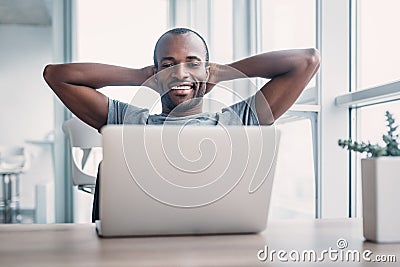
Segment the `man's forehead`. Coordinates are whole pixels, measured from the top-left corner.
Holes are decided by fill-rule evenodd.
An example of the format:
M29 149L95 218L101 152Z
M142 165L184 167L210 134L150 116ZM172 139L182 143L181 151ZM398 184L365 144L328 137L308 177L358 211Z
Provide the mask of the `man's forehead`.
M169 33L163 36L160 40L157 50L157 56L160 60L165 57L174 57L183 53L187 56L195 56L201 59L201 60L205 60L206 49L202 40L194 33L189 32L182 34L175 34Z

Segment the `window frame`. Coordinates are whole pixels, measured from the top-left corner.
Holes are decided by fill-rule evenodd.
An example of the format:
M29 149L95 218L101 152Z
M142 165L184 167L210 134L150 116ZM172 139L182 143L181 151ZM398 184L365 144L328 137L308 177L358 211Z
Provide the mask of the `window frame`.
M308 105L299 101L288 111L288 115L302 117L307 116L312 117L315 124L314 140L316 192L315 212L316 218L338 218L354 216L353 185L350 153L346 154L337 144L337 139L351 137L354 133L354 116L353 107L343 99L362 95L366 92L352 92L355 87L356 73L354 62L356 55L354 35L355 23L354 11L355 1L349 0L316 0L316 48L320 50L321 56L321 66L316 81L317 105ZM261 47L260 38L262 33L260 8L263 0L232 0L237 25L247 25L245 29L240 30L234 29L237 38L248 38L249 44L244 47L234 47L234 58L259 52ZM54 49L55 53L54 60L58 62L71 62L74 43L74 11L73 7L75 0L64 0L54 5L54 30L55 36ZM192 26L201 20L210 19L198 16L193 16L194 11L209 15L211 0L169 0L169 28L184 23L188 26ZM70 193L65 193L67 178L59 182L56 178L56 222L65 222L69 220L72 206ZM67 158L65 154L65 144L62 140L62 133L57 130L55 139L56 177L68 177ZM55 98L55 129L61 129L62 122L70 116L66 108ZM210 37L210 24L201 29L206 38ZM246 8L237 8L243 4ZM396 98L400 95L396 90Z
M359 69L358 65L359 53L359 33L358 29L360 21L358 11L359 0L349 0L349 9L351 17L350 24L350 49L349 53L351 54L350 84L348 92L340 94L335 98L335 105L339 108L348 110L349 116L349 133L347 138L353 140L358 140L360 124L360 120L358 111L364 107L377 105L400 100L400 81L390 81L386 83L366 88L359 88ZM358 217L361 213L361 205L357 196L361 185L358 178L360 174L360 155L351 151L347 152L349 160L349 217Z

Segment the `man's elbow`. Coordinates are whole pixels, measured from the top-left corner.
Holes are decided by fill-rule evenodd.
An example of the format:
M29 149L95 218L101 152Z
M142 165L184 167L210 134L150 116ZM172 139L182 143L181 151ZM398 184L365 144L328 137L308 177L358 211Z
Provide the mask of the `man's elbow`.
M51 78L53 74L54 71L53 70L55 65L49 64L44 68L43 73L43 77L45 81L49 84L51 82Z
M310 48L306 50L306 58L308 65L314 68L318 68L320 64L320 54L318 50L314 48Z
M43 73L43 77L46 82L53 91L57 89L59 86L59 84L63 82L66 70L63 68L61 64L49 64L44 68Z

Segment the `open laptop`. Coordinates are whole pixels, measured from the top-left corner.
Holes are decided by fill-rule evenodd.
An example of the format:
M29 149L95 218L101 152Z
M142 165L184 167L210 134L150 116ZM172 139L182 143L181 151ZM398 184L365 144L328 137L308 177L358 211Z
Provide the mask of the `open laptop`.
M254 233L262 231L266 228L270 198L278 149L279 133L273 126L190 126L185 127L171 126L108 125L102 129L103 139L103 160L100 170L100 220L96 222L98 235L104 237L195 234L244 233Z

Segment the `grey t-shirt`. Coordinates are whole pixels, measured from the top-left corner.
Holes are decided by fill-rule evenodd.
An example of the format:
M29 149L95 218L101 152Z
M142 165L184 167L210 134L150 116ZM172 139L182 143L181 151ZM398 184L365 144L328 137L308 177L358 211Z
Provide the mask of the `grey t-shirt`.
M180 125L186 124L187 125L218 125L216 124L225 125L257 125L259 124L255 109L255 96L252 97L232 105L226 108L223 108L221 112L213 113L203 113L181 117L177 117L166 114L153 114L149 115L149 110L141 108L113 99L109 99L108 104L108 117L107 124L142 124L159 125L163 124Z

